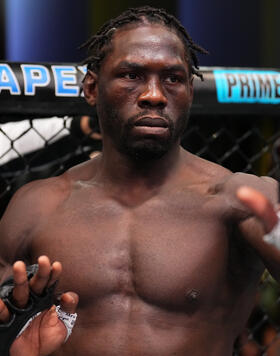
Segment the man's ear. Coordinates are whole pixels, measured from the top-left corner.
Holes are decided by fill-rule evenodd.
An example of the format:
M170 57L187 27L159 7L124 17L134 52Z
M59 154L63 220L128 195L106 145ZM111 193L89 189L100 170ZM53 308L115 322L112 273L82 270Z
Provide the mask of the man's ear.
M98 93L97 80L97 74L94 72L90 70L88 70L83 82L83 93L84 91L85 98L89 105L94 106L95 106Z

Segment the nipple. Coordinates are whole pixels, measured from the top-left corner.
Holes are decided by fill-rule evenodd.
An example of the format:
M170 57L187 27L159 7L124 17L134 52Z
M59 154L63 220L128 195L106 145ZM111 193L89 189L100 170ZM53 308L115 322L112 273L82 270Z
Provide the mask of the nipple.
M196 302L198 299L199 295L199 291L195 289L190 289L192 290L187 291L185 295L188 301L194 303L192 302Z

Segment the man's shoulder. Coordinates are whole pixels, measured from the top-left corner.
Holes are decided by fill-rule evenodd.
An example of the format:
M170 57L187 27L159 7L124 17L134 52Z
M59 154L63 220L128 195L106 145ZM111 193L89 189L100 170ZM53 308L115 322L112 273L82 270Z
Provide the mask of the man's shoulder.
M271 200L276 203L278 199L278 188L279 184L274 178L267 176L259 176L252 174L247 173L239 172L234 173L228 169L216 163L209 161L197 156L192 155L192 164L201 175L203 177L206 179L216 192L225 191L236 191L239 187L244 186L249 186L261 192Z
M192 163L188 166L188 170L190 166L196 174L198 182L205 183L207 193L226 197L226 200L234 206L236 205L240 206L240 204L237 200L236 193L238 188L242 186L249 186L261 192L274 204L278 203L279 197L279 185L277 181L271 177L265 176L260 177L255 175L241 172L234 173L220 165L191 154L189 160Z
M55 209L68 198L74 188L75 185L78 181L89 180L94 173L94 165L89 160L70 169L59 176L33 181L22 186L13 196L8 206L4 215L4 219L7 214L16 216L19 213L29 214L29 215L34 216L40 214L47 214Z
M209 184L222 180L224 180L233 174L231 171L224 167L216 163L210 161L198 156L188 153L188 157L186 161L187 163L191 163L186 165L186 171L189 171L189 167L191 166L193 172L195 172L197 176L199 176L203 181L207 181L210 183Z
M100 166L100 161L102 156L101 152L94 157L94 158L90 159L70 168L66 173L69 178L73 181L86 181L91 180L98 170Z
M23 236L30 235L30 232L40 223L41 219L47 216L56 209L59 204L66 199L70 191L69 186L70 183L66 173L58 177L51 178L30 182L19 189L12 198L0 222L0 231L1 241L5 240L9 243L17 244L22 242L21 240Z
M53 177L39 180L33 181L22 186L14 195L8 207L8 210L12 204L12 206L26 204L33 204L29 207L33 209L46 207L52 204L58 203L60 200L65 198L70 189L70 180L66 174L57 177Z
M275 204L278 202L278 182L274 179L270 177L266 176L262 176L260 177L252 174L237 172L238 173L233 173L227 176L216 184L216 191L222 191L235 194L238 188L242 186L248 186L254 188L262 193Z

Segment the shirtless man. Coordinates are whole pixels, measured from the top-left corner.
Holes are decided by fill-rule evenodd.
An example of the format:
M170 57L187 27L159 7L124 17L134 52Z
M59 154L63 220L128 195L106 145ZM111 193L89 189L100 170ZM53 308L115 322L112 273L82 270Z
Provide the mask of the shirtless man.
M127 12L105 26L88 44L94 54L89 58L88 72L84 81L85 97L89 104L97 108L103 139L103 152L95 158L68 171L61 176L28 184L17 192L7 209L0 226L1 273L4 277L10 274L13 261L21 260L28 264L35 264L39 256L39 272L26 284L25 263L17 261L13 268L15 283L13 294L14 303L21 308L27 304L29 287L39 296L45 286L59 279L56 295L72 290L61 297L62 309L74 312L79 296L78 319L70 340L63 344L66 333L64 326L57 318L53 307L36 318L20 337L15 340L10 349L10 356L40 356L49 354L57 356L207 356L231 356L235 339L244 326L253 306L258 283L265 266L279 280L280 254L275 247L264 241L263 235L272 229L278 220L273 207L277 202L277 183L271 179L244 174L233 174L225 168L195 156L180 147L180 138L185 129L193 97L193 76L198 74L195 51L199 49L171 16L161 11L144 8ZM10 315L3 302L0 306L0 320L7 323ZM249 186L264 194L259 193L242 185Z

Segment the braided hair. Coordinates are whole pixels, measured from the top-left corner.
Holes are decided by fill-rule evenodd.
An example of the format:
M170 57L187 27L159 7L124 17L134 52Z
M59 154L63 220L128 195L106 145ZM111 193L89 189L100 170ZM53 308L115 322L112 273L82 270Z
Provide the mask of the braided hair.
M188 33L176 17L168 13L164 9L149 7L151 6L142 6L144 7L130 8L117 17L106 22L103 25L96 34L89 38L80 48L88 48L89 56L82 62L87 65L88 70L92 70L98 73L102 61L108 53L110 49L109 45L110 45L112 37L116 30L127 25L134 23L143 23L147 22L152 24L155 23L161 24L175 31L184 44L186 59L191 73L199 77L203 81L203 77L199 70L199 62L196 53L208 54L209 52L194 42Z

